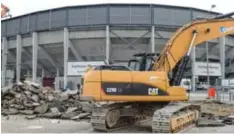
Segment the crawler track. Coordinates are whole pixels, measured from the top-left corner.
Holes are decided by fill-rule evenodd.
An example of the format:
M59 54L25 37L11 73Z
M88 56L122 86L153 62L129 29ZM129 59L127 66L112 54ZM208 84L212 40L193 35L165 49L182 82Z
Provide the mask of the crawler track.
M153 115L152 124L152 130L153 132L164 133L178 132L181 130L182 130L191 124L195 122L196 122L200 115L199 116L200 107L195 105L192 105L188 103L172 103L159 110L156 110Z

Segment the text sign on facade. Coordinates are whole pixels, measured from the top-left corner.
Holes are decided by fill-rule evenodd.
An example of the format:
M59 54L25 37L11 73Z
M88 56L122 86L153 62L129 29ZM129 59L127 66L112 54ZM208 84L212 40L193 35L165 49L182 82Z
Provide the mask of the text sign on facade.
M205 62L196 62L195 65L195 75L198 76L207 76L208 74L207 63ZM210 63L208 64L209 68L209 76L221 76L221 64L219 63Z
M91 61L89 62L68 62L68 74L66 75L71 76L79 76L83 75L85 71L88 67L89 66L94 67L102 65L105 65L105 62L103 61Z

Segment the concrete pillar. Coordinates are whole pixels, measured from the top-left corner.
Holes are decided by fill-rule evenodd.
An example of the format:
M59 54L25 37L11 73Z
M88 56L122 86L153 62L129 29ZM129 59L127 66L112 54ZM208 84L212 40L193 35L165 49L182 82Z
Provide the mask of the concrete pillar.
M151 28L151 52L154 53L155 53L155 27L153 25Z
M3 53L2 54L2 85L1 83L2 87L6 86L6 72L7 58L8 51L7 38L5 37L3 37L2 40Z
M209 68L209 44L207 41L205 47L206 45L206 55L207 69L207 83L210 88L210 81Z
M27 77L29 80L30 76L30 70L27 70Z
M192 90L195 91L196 83L195 69L196 57L196 50L195 52L196 48L197 47L193 46L192 51L192 56L191 54L192 62Z
M64 28L64 40L63 44L64 48L64 89L66 89L67 85L67 77L68 67L67 69L68 56L69 42L69 32L67 28Z
M56 68L56 76L59 77L60 76L59 72L59 68Z
M21 64L22 50L22 40L21 35L17 35L16 42L16 82L19 82L20 81L21 71Z
M37 69L38 55L38 36L37 32L33 32L32 37L32 56L33 54L32 59L32 78L33 82L36 82L37 74Z
M110 30L109 32L109 27L107 24L106 29L106 60L107 64L109 64L110 56L110 38L109 34Z
M222 37L219 39L220 51L220 56L221 70L221 78L224 79L225 79L225 37L226 36Z
M41 73L41 77L44 78L45 76L45 72L43 68L42 67Z

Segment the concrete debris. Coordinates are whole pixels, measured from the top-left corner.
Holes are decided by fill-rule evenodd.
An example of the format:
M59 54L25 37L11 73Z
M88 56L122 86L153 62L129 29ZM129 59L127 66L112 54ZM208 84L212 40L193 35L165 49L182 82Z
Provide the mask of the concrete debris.
M46 113L48 109L48 104L47 103L43 103L43 104L35 108L35 112L39 113L40 114Z
M51 120L52 125L53 124L56 123L60 123L60 121L58 120Z
M21 114L30 115L34 114L34 111L32 110L20 110L20 112Z
M57 107L52 107L54 108L50 108L50 111L53 113L60 113L60 112Z
M49 95L47 97L48 101L52 101L54 98L55 97L51 94L47 94Z
M216 120L208 119L202 119L197 122L197 127L218 127L225 126L225 124Z
M79 108L75 107L69 107L66 112L67 113L69 113L77 110Z
M223 119L222 123L224 123L228 125L234 125L234 115L231 115L227 117L228 118Z
M57 113L49 112L51 113L39 114L38 117L51 118L60 118L61 114L62 113Z
M19 110L18 110L14 108L8 108L10 109L6 109L2 110L2 113L4 116L9 115L14 115L19 113Z
M31 119L33 119L38 117L51 118L55 118L70 119L76 117L77 115L79 119L82 118L89 118L83 113L88 113L89 116L92 110L92 104L90 103L81 102L79 99L79 95L78 95L76 90L72 91L68 90L64 92L48 87L42 87L38 84L33 82L28 81L24 81L23 83L20 82L15 84L11 87L9 87L3 88L5 89L1 91L1 97L2 115L6 115L4 116L15 114L19 114L28 115L24 118Z
M75 112L63 113L61 116L62 119L70 119L80 114L80 111Z
M93 109L93 104L89 102L80 102L82 106L82 110L86 112L90 112L91 113Z
M72 118L70 119L74 120L86 118L90 116L92 114L90 113L83 113L79 114L79 115Z
M34 95L36 94L32 95L31 99L35 102L39 102L39 98L38 95Z
M37 117L37 115L30 115L28 116L24 117L27 119L33 119Z

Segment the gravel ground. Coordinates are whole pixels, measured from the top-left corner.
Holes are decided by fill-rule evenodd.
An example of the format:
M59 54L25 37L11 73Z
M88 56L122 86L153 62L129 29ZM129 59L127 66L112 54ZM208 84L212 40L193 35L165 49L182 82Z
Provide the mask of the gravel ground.
M38 119L29 120L25 119L25 116L19 115L15 115L13 116L9 116L8 119L5 116L1 116L1 123L2 133L82 133L80 132L86 133L90 133L94 132L91 127L90 122L89 124L88 120L84 120L77 122L69 120L65 120L47 119ZM197 128L193 126L191 126L182 132L189 133L230 133L234 132L234 125L230 126L220 127L207 127ZM124 132L127 133L127 132L134 133L150 133L151 129L149 123L145 123L145 124L138 125L130 127L124 128L114 131L116 133Z

